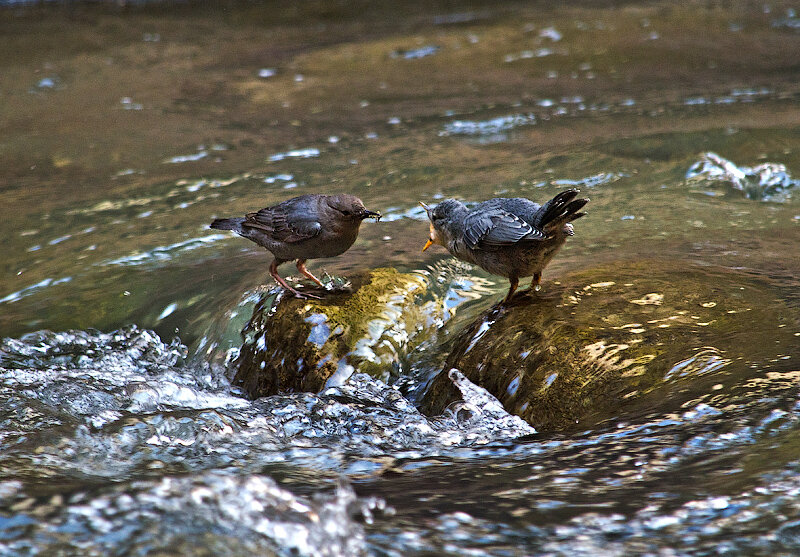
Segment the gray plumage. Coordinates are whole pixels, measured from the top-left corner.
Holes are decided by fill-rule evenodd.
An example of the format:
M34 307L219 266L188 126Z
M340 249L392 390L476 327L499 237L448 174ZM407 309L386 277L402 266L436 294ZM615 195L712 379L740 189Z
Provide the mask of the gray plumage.
M511 285L506 301L510 300L522 277L533 276L532 287L537 287L543 270L574 230L570 222L585 215L579 210L590 200L586 199L575 199L579 191L574 188L560 193L542 206L524 198L495 198L479 204L470 211L463 203L453 199L445 200L432 209L426 208L431 224L429 241L424 250L432 244L441 244L455 257L477 265L491 273L509 278Z
M231 230L265 248L273 254L275 258L270 267L270 273L281 286L300 297L307 297L291 287L277 274L277 266L288 261L297 260L297 268L305 276L322 286L321 282L305 269L305 261L309 259L332 257L344 253L356 240L361 222L368 217L380 218L380 213L367 210L359 198L346 194L335 195L307 194L287 200L274 206L265 208L238 218L216 219L209 226L214 229Z

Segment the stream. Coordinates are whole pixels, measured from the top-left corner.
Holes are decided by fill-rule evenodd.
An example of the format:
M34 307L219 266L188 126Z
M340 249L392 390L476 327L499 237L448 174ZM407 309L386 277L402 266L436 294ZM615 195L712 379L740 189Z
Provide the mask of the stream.
M795 555L800 551L800 298L800 6L789 2L338 2L310 3L0 3L0 143L3 256L0 262L0 555L218 555L400 556ZM282 299L268 274L269 253L233 234L207 228L213 218L236 216L306 193L353 193L384 218L364 223L354 247L337 258L308 261L313 273L342 279L387 268L420 290L378 308L357 364L316 393L290 392L252 399L231 379L258 311L270 316ZM422 252L429 226L420 203L522 196L542 203L568 187L591 199L566 245L544 272L540 291L503 310L508 280L454 260L440 247ZM517 385L539 372L557 388L566 368L589 370L582 384L538 394L543 410L516 398ZM283 366L296 347L265 338L273 362ZM428 390L437 385L462 399L430 403ZM551 356L538 368L527 359L535 341ZM498 386L475 379L485 368L501 375ZM603 382L612 373L627 378L624 387Z

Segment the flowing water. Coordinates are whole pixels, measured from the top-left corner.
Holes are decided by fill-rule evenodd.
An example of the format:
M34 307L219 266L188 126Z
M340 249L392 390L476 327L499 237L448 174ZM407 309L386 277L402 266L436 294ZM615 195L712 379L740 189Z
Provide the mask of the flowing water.
M225 3L218 8L187 5L4 5L0 10L0 142L3 255L0 282L0 555L254 554L301 555L574 555L797 554L800 550L800 278L800 19L791 2L426 3ZM536 428L505 412L496 399L454 370L449 376L465 399L432 418L417 411L425 383L441 369L459 334L503 297L507 281L452 262L440 248L420 253L428 233L420 201L523 196L542 202L568 186L592 198L574 236L543 274L543 301L553 298L563 277L584 277L574 297L582 324L631 329L671 358L660 387L643 399L604 400L602 417L555 431ZM230 385L225 364L269 279L265 252L241 239L206 228L208 223L310 192L352 192L385 218L365 224L354 247L339 258L310 262L311 271L344 276L375 267L393 267L431 285L425 299L443 308L416 343L398 340L396 364L381 380L361 373L318 394L294 393L250 401ZM619 322L617 299L660 308L685 330ZM600 345L588 356L607 363L622 349ZM487 318L477 330L481 336L496 322ZM640 282L650 291L628 296Z

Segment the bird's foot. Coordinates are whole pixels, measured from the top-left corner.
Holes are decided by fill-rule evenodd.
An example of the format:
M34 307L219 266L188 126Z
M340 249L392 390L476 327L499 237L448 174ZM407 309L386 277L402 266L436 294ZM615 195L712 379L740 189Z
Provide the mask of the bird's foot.
M312 298L317 299L321 299L320 297L313 294L305 293L299 291L291 286L278 274L276 268L278 264L274 262L270 269L270 274L284 291L292 293L295 298L304 299Z
M302 299L312 299L321 300L322 298L321 296L313 295L315 294L306 293L302 293L298 291L294 291L294 294L295 298Z
M301 292L291 287L285 287L284 290L291 293L295 298L300 299L322 299L320 296L306 292Z
M531 283L531 289L536 292L539 292L541 289L540 280L541 282L541 272L537 272L539 273L534 273Z

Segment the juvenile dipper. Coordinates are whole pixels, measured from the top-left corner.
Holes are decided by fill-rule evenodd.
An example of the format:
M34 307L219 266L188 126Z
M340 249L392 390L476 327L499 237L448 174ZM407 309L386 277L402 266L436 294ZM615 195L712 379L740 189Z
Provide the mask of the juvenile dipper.
M531 288L538 287L543 270L568 237L575 234L571 222L585 215L579 210L590 200L586 199L575 199L580 190L570 189L560 193L542 206L524 198L495 198L479 204L471 211L462 203L454 199L445 200L432 209L421 203L427 212L430 223L430 236L422 251L434 244L442 245L455 257L477 265L489 272L509 278L510 288L503 302L509 302L517 288L521 277L533 276Z
M367 210L359 198L348 194L330 195L306 194L248 214L242 218L215 219L209 226L214 229L231 230L265 248L273 254L274 258L269 269L270 275L284 288L300 298L319 297L309 294L302 294L287 284L277 271L278 265L297 259L296 265L299 272L319 285L324 285L304 267L308 259L331 257L344 253L356 241L361 223L367 217L381 218L380 213Z

